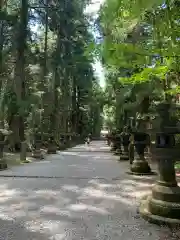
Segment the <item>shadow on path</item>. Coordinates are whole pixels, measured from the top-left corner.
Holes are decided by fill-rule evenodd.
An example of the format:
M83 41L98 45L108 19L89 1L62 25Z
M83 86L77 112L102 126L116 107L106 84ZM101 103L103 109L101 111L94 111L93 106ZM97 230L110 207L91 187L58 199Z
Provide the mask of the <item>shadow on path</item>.
M64 180L34 179L9 179L1 180L0 189L0 223L2 223L0 230L0 239L9 239L13 240L20 239L38 239L78 240L82 239L91 240L100 239L127 240L131 239L138 240L167 240L173 240L178 239L175 234L166 229L148 223L141 219L137 212L137 208L139 203L139 199L149 192L151 187L151 183L145 182L143 178L139 177L130 176L129 179L124 179L120 181L108 181L95 179L91 180L77 179L73 181L69 179Z
M80 146L80 152L74 151L74 148L69 151L60 152L56 155L48 155L47 160L20 167L15 167L10 170L1 172L0 183L0 239L23 240L49 240L119 240L175 240L180 239L180 236L176 236L179 232L174 233L165 227L160 227L145 222L139 215L137 211L140 199L145 195L149 193L156 176L147 177L127 175L126 173L130 165L126 162L117 163L117 158L110 153L98 152L103 146L102 142L96 142L91 144L97 151L88 152L82 148L86 146ZM6 178L2 176L6 174Z

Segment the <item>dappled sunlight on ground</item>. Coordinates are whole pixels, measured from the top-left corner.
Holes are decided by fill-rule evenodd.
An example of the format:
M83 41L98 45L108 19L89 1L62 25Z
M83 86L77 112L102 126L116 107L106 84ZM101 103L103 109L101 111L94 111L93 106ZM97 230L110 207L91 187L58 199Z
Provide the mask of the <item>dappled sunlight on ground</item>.
M73 156L82 158L86 158L90 160L90 161L94 161L98 159L98 160L103 161L111 160L112 159L112 156L109 152L108 154L102 153L99 155L96 154L98 153L91 151L93 152L77 152L79 151L75 152L76 151L72 152L74 151L68 152L69 151L65 152L66 151L58 153L62 156ZM113 156L113 158L117 159L118 161L119 157L120 156ZM90 158L91 156L91 160Z
M77 146L74 147L70 149L68 149L68 152L79 152L77 151L84 152L102 152L109 153L110 147L105 144L105 141L103 146L101 141L97 141L95 142L88 144L90 145L84 144Z
M12 179L2 180L0 186L0 200L1 205L0 212L0 219L11 221L15 221L26 229L26 231L44 234L44 240L52 236L58 235L58 239L75 239L79 240L83 236L87 240L102 238L107 231L112 240L121 239L132 239L123 237L137 236L134 239L148 239L149 234L153 236L163 236L165 229L160 229L145 222L140 218L137 212L137 208L140 198L150 190L152 183L144 182L142 177L138 177L138 182L135 176L128 176L128 178L118 181L105 181L97 179L87 180L83 180L67 181L47 180L23 179L26 183L26 187L24 187L21 179ZM48 188L46 186L48 181ZM42 239L37 237L36 239Z
M98 152L87 152L85 146L79 152L74 151L74 147L71 151L60 152L56 155L48 155L46 160L21 167L15 167L10 171L1 172L0 183L0 239L23 240L29 239L46 240L106 240L110 239L115 240L166 240L165 236L170 240L178 240L168 229L149 224L140 217L137 210L141 198L150 192L156 178L156 176L136 176L125 174L129 167L129 163L125 162L117 162L118 157L114 156L110 153ZM92 147L99 148L103 148L102 143L97 143ZM40 175L43 178L35 178ZM6 179L1 175L6 175ZM11 175L15 176L14 179Z

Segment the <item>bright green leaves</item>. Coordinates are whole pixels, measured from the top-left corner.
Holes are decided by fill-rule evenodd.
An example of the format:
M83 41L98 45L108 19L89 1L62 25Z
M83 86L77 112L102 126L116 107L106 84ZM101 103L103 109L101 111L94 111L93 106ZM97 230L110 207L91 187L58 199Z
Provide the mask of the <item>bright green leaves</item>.
M106 90L108 101L108 107L114 110L113 116L113 120L123 117L133 116L135 110L140 110L137 108L145 96L150 96L151 101L161 101L166 93L172 94L176 94L180 92L179 83L179 74L180 70L179 66L180 46L179 35L180 29L179 20L180 16L177 1L170 1L165 3L163 0L152 0L148 1L140 0L106 0L104 5L101 9L100 16L100 25L104 40L100 47L98 45L103 62L104 67L106 70L106 78L107 86Z
M153 0L149 1L139 0L106 0L105 4L104 5L101 10L101 20L103 29L108 32L108 30L113 34L117 35L117 31L119 31L124 34L132 30L139 22L143 20L146 13L147 12L160 5L165 1L159 0Z
M175 7L172 3L169 12L166 4L165 6L164 1L158 0L145 1L139 0L123 0L119 1L114 0L113 3L107 0L101 11L101 19L103 30L108 35L105 35L101 52L103 57L104 63L109 66L113 66L117 69L122 67L127 68L137 68L145 69L140 73L132 76L131 81L145 81L149 80L154 76L163 79L168 67L156 66L162 65L158 58L153 57L158 55L162 57L164 64L166 59L173 58L180 55L180 50L178 38L179 27L177 21L169 23L172 19L172 13L176 19L180 19ZM170 68L176 68L179 66L172 60L172 64L167 66ZM128 81L128 77L122 80L124 81ZM149 16L149 20L147 21L147 15ZM107 26L109 22L111 25ZM156 67L151 67L152 65Z
M102 54L103 58L108 65L112 65L116 67L117 68L123 67L126 68L132 68L136 66L137 65L145 64L145 63L149 64L150 61L149 60L147 57L146 52L141 46L137 46L129 43L113 43L110 39L106 39L102 45Z
M148 81L152 81L154 78L162 80L164 80L168 71L168 67L166 66L159 66L157 67L145 68L139 73L133 74L130 78L126 77L122 78L122 77L119 78L120 82L127 83L140 83Z

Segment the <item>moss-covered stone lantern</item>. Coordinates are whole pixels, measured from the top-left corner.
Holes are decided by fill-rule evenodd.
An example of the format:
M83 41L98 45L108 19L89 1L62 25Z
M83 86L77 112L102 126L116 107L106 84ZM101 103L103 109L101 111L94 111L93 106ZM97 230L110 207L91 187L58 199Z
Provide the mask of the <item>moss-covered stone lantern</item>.
M120 134L121 140L122 150L120 156L120 161L123 160L129 160L129 151L130 137L131 135L129 131L128 132L128 128L126 125L123 129L122 133Z
M2 170L7 169L8 165L7 167L7 163L4 157L3 152L5 144L5 138L11 134L12 134L12 131L9 131L5 129L0 129L0 170Z
M136 130L132 132L132 143L134 146L136 154L131 166L131 173L135 175L146 175L153 174L147 160L145 159L145 155L144 153L146 148L149 144L150 140L149 138L149 134L146 131L146 121L145 121L142 119L140 119L137 126Z
M62 134L60 136L59 142L58 149L61 151L66 149L65 136L66 135Z
M111 133L111 150L109 151L114 152L115 152L117 148L116 136L116 132L114 129Z
M115 148L114 155L120 155L122 153L121 146L121 136L120 131L116 131L116 133L114 137L114 142Z
M41 132L37 131L34 133L34 148L32 152L32 157L38 159L44 159L44 157L41 150L42 144L42 140L41 136L42 136Z
M57 146L55 140L54 134L51 134L49 137L48 142L48 146L47 153L50 154L56 154L57 152Z
M175 165L175 160L179 157L175 148L175 133L180 132L176 127L172 127L171 124L170 109L172 109L172 105L168 102L164 102L158 105L158 113L160 117L160 121L159 130L156 134L156 138L155 147L151 149L152 157L156 159L157 163L158 163L159 177L156 183L152 189L152 193L145 199L142 202L140 206L140 214L146 219L151 222L158 223L172 224L176 224L180 225L180 188L177 183L176 179L175 170L174 163Z

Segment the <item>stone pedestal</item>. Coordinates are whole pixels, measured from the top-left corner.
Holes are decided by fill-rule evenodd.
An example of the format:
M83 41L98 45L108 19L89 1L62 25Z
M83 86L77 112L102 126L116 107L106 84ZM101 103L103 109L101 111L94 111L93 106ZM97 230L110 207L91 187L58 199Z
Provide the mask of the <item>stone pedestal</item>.
M50 137L48 143L47 155L48 154L56 154L57 152L57 147L55 142L54 137Z
M108 134L106 138L107 144L109 147L111 143L111 141L110 136Z
M69 136L65 135L64 138L64 142L63 140L65 148L66 149L70 147Z
M75 135L71 135L71 140L70 138L71 143L71 147L75 147L76 145L76 139Z
M34 149L32 153L32 157L36 159L40 159L40 160L44 159L43 153L42 153L41 149Z
M116 141L115 140L115 136L112 136L111 141L111 147L110 151L113 152L115 152L117 148Z
M115 152L114 150L114 155L120 155L122 153L121 146L121 138L120 134L117 133L115 137L114 136L114 140L115 148L114 146Z
M58 150L62 151L66 149L66 148L65 144L61 143L60 143L58 147Z
M180 187L178 187L176 179L174 165L174 161L171 159L173 155L173 149L168 149L168 148L163 150L163 158L161 150L159 150L155 153L161 155L161 159L158 160L159 178L156 183L152 190L152 194L142 201L140 207L140 214L147 220L154 223L161 224L176 225L180 225Z
M58 148L60 151L65 150L67 148L66 145L65 138L62 136L61 136Z
M131 134L128 132L128 128L126 127L124 127L124 129L122 133L121 134L121 143L123 147L122 146L122 151L120 155L120 161L124 160L127 161L129 160L129 150L130 138Z
M20 161L24 163L28 162L30 162L26 160L27 150L27 145L26 141L22 141L21 144L20 159Z
M147 145L148 135L148 134L141 132L137 132L135 133L134 134L134 144L137 155L135 157L134 161L132 162L131 169L131 173L135 175L149 175L153 174L149 165L144 156L144 151Z
M64 140L62 142L61 140L58 146L58 149L61 151L66 149L67 148Z
M116 145L112 140L111 147L110 151L112 152L115 152L117 148L116 149Z
M129 158L130 164L132 164L134 160L134 143L130 143L129 146Z
M74 147L73 146L72 136L70 135L67 136L68 147L70 148Z
M118 147L114 153L114 155L120 156L122 153L122 152L121 148Z
M131 170L131 172L135 175L147 175L151 174L149 175L153 174L150 167L148 163L145 159L144 156L140 155L142 156L137 156L132 163Z
M42 136L40 132L36 132L34 135L34 148L32 152L32 157L38 159L44 159L44 157L41 150L42 145L42 141L41 136ZM44 133L44 140L46 136Z
M32 157L36 159L44 159L43 152L42 154L41 147L41 141L39 141L37 140L35 144L35 148L34 148L32 153Z
M116 150L116 144L115 137L116 133L117 132L113 131L110 136L110 148L111 146L110 150L111 152L115 152Z
M151 195L142 201L140 208L140 214L146 219L151 222L162 224L175 225L180 225L180 188L177 184L174 164L179 157L175 148L175 139L174 134L179 133L179 129L176 128L176 126L172 126L170 108L172 109L173 105L166 101L160 104L159 104L157 109L160 117L159 131L156 135L156 148L151 149L152 156L156 161L158 163L159 177L154 187L153 187Z
M3 156L4 145L5 145L4 141L0 141L0 170L4 170L7 169L7 165L6 161Z
M111 144L111 136L110 132L107 136L106 141L107 141L107 145L110 146Z
M123 145L123 148L120 155L120 161L124 160L127 161L129 160L129 152L128 145Z

